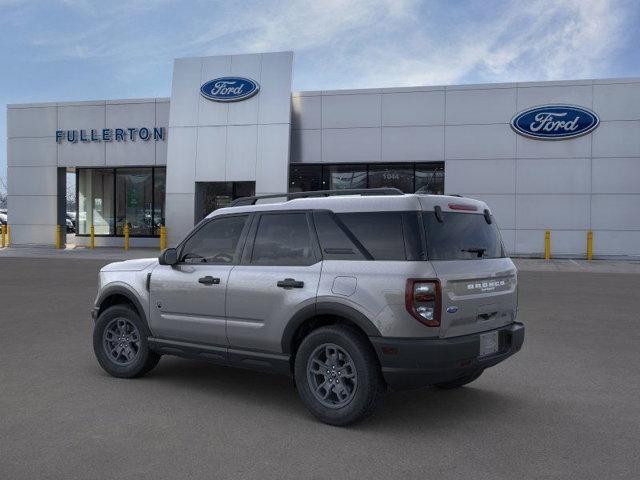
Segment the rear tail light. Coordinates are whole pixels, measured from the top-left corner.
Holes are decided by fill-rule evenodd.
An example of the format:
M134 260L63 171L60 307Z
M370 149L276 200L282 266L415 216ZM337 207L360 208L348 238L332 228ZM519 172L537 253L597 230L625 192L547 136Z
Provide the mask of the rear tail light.
M411 279L407 280L405 296L407 311L415 318L426 326L435 327L440 326L441 306L441 296L440 285L437 280L430 280Z

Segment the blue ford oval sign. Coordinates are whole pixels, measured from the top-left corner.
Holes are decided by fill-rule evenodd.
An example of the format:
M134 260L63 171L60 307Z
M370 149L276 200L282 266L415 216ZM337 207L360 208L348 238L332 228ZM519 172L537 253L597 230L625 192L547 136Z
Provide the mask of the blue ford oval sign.
M253 96L259 91L259 84L253 80L247 78L237 77L221 77L209 81L203 84L200 89L202 96L212 101L225 102L230 102L244 100Z
M599 118L595 113L583 107L568 105L545 105L532 108L519 113L511 121L512 128L519 134L533 139L552 140L558 140L577 137L593 131L599 125Z

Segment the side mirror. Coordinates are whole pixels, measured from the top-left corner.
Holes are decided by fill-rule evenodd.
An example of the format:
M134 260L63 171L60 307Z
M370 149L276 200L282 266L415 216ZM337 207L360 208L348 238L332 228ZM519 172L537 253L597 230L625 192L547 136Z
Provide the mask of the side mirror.
M159 265L168 265L172 266L178 263L178 254L176 248L167 248L160 254L159 259Z

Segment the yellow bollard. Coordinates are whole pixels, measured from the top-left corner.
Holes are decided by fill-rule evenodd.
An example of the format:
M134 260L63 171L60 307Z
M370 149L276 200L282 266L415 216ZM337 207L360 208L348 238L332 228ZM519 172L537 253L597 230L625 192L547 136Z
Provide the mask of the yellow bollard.
M2 248L4 248L6 244L6 225L3 224L1 227L1 244Z
M6 245L7 247L10 246L11 240L11 231L10 226L8 223L6 226L6 233L7 231L6 238Z
M129 247L129 228L128 223L125 223L124 230L124 247L125 251L128 251Z
M93 249L95 248L95 229L93 223L90 227L90 248Z
M551 257L550 235L550 230L546 230L545 233L545 244L544 259L548 261Z
M160 227L160 250L162 251L166 249L166 228L164 225Z
M55 242L55 248L60 250L62 242L60 241L62 240L61 235L61 227L60 225L56 225Z
M590 230L588 230L587 235L587 260L592 260L593 256L593 232Z

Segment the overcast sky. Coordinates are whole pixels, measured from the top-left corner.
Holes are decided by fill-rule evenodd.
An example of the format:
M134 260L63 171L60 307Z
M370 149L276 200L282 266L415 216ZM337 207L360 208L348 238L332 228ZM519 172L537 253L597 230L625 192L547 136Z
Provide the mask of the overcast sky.
M293 89L305 90L614 77L640 77L640 0L500 0L434 1L386 0L246 1L132 0L126 1L72 0L58 1L0 0L0 106L4 111L6 103L170 96L172 60L177 57L289 50L295 51ZM6 178L6 114L0 115L0 176Z

